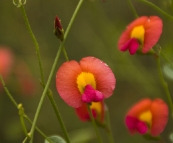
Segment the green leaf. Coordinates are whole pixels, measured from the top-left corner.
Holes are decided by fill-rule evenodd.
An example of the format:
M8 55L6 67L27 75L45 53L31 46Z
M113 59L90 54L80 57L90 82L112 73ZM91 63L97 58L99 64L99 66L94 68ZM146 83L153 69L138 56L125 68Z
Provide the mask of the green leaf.
M168 78L172 80L173 80L173 67L171 65L167 64L165 65L164 66L163 71L164 73L167 77Z
M48 137L51 141L51 143L66 143L66 142L62 137L55 135ZM45 140L45 143L49 143L49 141Z

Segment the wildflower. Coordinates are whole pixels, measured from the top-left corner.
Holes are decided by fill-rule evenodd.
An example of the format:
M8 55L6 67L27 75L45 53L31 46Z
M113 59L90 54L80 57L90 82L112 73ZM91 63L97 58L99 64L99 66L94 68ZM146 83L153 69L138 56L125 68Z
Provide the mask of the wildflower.
M58 16L55 17L54 26L54 33L57 37L59 39L62 41L64 38L64 31L62 26L61 21L58 17Z
M100 102L92 102L90 108L92 112L93 116L95 120L96 121L101 124L104 122L104 109L105 111L104 107L104 103L102 101ZM85 121L89 121L91 120L90 117L87 107L87 104L85 103L83 103L81 107L80 105L80 107L75 109L76 113L80 119L80 120Z
M115 87L115 78L113 73L111 69L105 63L98 59L94 57L85 57L78 63L79 62L73 60L71 61L65 62L59 69L56 75L56 87L62 99L69 105L75 108L81 107L83 103L85 103L98 102L104 100L102 99L107 98L111 96Z
M118 44L118 48L122 51L130 50L129 51L131 55L132 55L136 53L138 51L143 53L144 54L145 54L150 51L150 50L158 41L162 32L162 21L159 17L155 16L149 16L151 17L143 16L142 16L133 21L132 23L128 25L127 29L123 32L119 40Z
M158 136L164 129L167 123L168 119L168 107L166 103L161 99L158 98L154 100L153 101L149 99L144 99L139 102L132 107L128 112L126 116L125 122L128 129L132 134L137 132L143 135L146 134L148 134L152 136L153 137Z

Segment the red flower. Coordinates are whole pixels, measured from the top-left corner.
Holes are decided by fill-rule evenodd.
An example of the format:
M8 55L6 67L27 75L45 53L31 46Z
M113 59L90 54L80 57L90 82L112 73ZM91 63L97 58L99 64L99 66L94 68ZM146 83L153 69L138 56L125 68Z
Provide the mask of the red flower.
M91 110L94 118L97 122L102 123L104 122L104 109L105 111L104 107L104 103L102 102L92 102L91 106L90 107ZM87 109L87 104L85 103L83 103L81 107L80 105L80 107L75 109L76 113L81 120L84 121L89 121L91 120L90 117L89 113Z
M127 29L123 32L119 40L118 44L118 48L122 51L130 50L129 51L131 55L135 54L137 51L142 51L144 54L150 51L150 50L158 41L162 32L162 21L159 17L155 16L149 16L151 17L143 16L142 16L133 21L132 23L128 25Z
M147 99L143 99L132 107L127 113L125 122L128 129L131 133L139 132L140 134L144 134L148 133L152 136L158 136L164 129L167 123L168 119L168 107L166 103L161 99L156 99L152 101L153 100Z
M115 87L115 78L113 73L111 69L105 63L98 59L94 57L84 57L79 63L73 60L71 61L65 62L59 69L56 75L56 87L62 99L69 105L75 108L81 107L83 103L97 102L101 101L105 98L107 98L111 96Z

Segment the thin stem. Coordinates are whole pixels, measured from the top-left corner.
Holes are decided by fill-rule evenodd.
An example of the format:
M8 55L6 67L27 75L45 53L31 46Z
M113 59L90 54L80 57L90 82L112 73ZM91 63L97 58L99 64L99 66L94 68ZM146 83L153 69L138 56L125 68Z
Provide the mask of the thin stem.
M138 18L138 15L131 1L132 0L127 0L129 4L129 5L131 8L136 18Z
M9 98L16 107L17 108L18 108L18 104L17 103L12 96L7 88L3 79L1 75L0 76L0 80L5 91Z
M172 115L171 115L173 118L173 104L170 93L169 91L167 82L165 82L162 71L160 64L160 56L159 56L156 58L158 70L160 78L161 83L163 87L165 90L169 103L171 110Z
M30 35L34 43L35 47L38 60L39 64L40 71L41 75L41 81L44 82L43 70L41 61L41 57L38 43L34 35L30 26L29 21L27 17L25 9L23 5L23 3L21 6L22 12L24 19L26 25Z
M85 0L80 0L73 14L68 26L64 36L64 39L61 44L57 53L53 64L48 78L45 88L42 95L39 103L34 117L33 124L30 131L31 136L33 136L34 132L34 131L36 124L41 108L44 99L50 84L51 80L53 76L53 74L55 70L60 54L62 50L67 37L72 25L77 14L81 6L84 1ZM33 141L29 142L32 143L32 142ZM69 143L68 141L67 143Z
M65 55L66 61L70 61L69 60L65 47L63 47L64 57Z
M87 108L92 122L92 124L96 133L98 140L99 143L102 143L102 141L98 131L97 126L94 120L94 118L92 112L90 108L90 106L91 105L87 104Z
M5 91L9 98L18 110L18 104L17 103L12 96L9 91L5 84L5 83L1 75L0 76L0 80ZM36 130L47 140L51 143L51 142L46 136L43 132L36 127ZM31 120L29 118L24 112L23 110L23 116L32 124Z
M40 130L37 126L36 129L40 134L41 135L50 143L53 142ZM31 119L29 119L29 118L26 114L24 115L23 115L28 121L31 125L32 123Z
M42 66L40 53L39 48L38 42L37 41L33 33L28 20L23 4L22 6L22 10L24 19L29 32L32 39L35 45L37 55L39 63L40 70L41 76L41 82L43 85L44 86L45 86L44 77ZM51 105L52 105L58 119L58 121L59 121L65 137L68 142L70 142L66 129L64 125L61 117L55 102L53 102L52 93L51 95L49 94L50 92L47 94L51 103ZM68 60L68 57L64 48L63 47L64 54L66 59ZM32 135L31 141L33 140L33 136Z
M172 20L173 20L173 16L170 15L158 7L154 4L146 0L137 0L140 1L148 5L156 10L168 18Z
M107 110L106 113L106 122L109 129L107 132L108 132L110 143L114 143L114 140L111 128L111 124L110 119L109 110Z
M51 92L48 93L50 93L48 97L55 112L56 116L57 117L60 124L61 128L63 131L65 138L67 142L68 143L70 143L70 140L65 126L60 114L57 106L54 99L53 100L53 96L52 96Z

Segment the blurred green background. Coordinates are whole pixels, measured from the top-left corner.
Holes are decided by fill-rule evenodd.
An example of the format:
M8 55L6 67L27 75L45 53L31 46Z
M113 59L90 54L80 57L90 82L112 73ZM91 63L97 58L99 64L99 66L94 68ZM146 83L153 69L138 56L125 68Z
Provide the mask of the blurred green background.
M156 60L153 56L145 55L147 56L137 55L132 56L127 52L121 53L117 47L117 42L121 33L125 28L135 17L127 1L128 0L105 0L105 3L101 0L85 0L75 20L65 44L66 49L69 59L73 59L79 61L82 57L89 56L94 56L102 60L108 64L114 72L116 79L116 88L113 95L105 101L109 109L112 126L113 134L116 143L156 143L159 141L147 141L139 135L130 136L124 124L124 118L127 111L134 103L143 98L148 97L154 98L159 97L163 99L168 103L165 93L161 85L156 64ZM0 43L1 47L7 47L14 53L14 64L9 78L6 82L8 88L13 97L16 99L17 103L22 103L28 116L33 119L38 104L43 90L40 84L40 73L34 45L30 37L23 19L21 8L17 8L12 1L1 0L0 9ZM25 7L31 27L38 41L40 48L45 78L47 79L60 43L53 33L55 16L58 15L65 30L68 24L76 6L79 0L36 0L27 0ZM18 111L9 99L4 91L0 91L0 143L21 143L25 137L19 119ZM58 94L55 87L55 71L53 80L50 87L53 92L55 99L70 136L73 143L77 143L76 139L90 137L86 143L94 143L98 141L93 135L93 130L91 124L82 122L76 116L74 109L65 104ZM171 62L173 59L173 28L172 30L173 21L167 18L154 9L138 0L131 0L139 16L146 15L156 15L163 19L163 33L158 43L162 46L162 51ZM54 135L64 136L49 101L48 98L45 98L37 124L37 125L47 136ZM26 76L24 73L23 78L32 78L31 83L32 91L27 87L22 91L16 75L16 68L20 63L24 63L26 70ZM173 95L173 73L166 60L161 56L161 64L165 74L165 78L169 85L171 94ZM173 6L170 5L170 0L149 0L168 13L173 15ZM171 143L170 136L173 131L172 117L169 121L164 131L161 135L166 143ZM34 143L43 143L44 139L35 130ZM108 142L104 129L99 129L104 143ZM66 60L62 53L56 69ZM26 121L28 132L30 129L30 124ZM24 68L18 68L22 71ZM79 141L83 143L84 141Z

